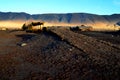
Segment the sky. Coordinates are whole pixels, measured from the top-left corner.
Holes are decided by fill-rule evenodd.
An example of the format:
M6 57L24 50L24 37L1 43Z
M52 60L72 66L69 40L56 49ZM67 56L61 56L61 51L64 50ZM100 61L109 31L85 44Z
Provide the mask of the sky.
M3 12L25 12L31 14L39 14L56 13L90 13L95 14L104 15L119 14L120 12L120 0L0 0L0 11Z

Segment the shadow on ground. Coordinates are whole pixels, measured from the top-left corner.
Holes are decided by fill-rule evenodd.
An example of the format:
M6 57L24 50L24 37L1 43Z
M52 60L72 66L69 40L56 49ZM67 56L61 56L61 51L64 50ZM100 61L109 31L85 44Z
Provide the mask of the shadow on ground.
M26 41L36 36L35 34L22 34L18 35L15 36L22 38L23 41Z

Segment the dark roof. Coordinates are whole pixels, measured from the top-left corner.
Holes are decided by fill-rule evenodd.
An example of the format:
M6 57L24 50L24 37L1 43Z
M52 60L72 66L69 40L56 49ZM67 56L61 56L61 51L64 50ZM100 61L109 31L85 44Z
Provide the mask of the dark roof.
M45 23L41 22L32 22L32 26L43 25Z

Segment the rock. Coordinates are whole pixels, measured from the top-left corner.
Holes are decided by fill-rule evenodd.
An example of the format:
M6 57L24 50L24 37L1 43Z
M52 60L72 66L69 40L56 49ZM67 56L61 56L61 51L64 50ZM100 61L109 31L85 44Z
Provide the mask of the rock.
M27 45L27 43L22 43L21 45L22 47Z
M70 51L72 51L71 47L69 50Z
M114 35L111 35L111 37L114 37Z

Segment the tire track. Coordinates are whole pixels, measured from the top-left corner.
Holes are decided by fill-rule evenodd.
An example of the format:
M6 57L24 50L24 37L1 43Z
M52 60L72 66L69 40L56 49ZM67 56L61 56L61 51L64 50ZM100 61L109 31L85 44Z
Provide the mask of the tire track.
M109 43L96 39L95 39L91 37L86 36L81 34L75 33L69 30L70 29L57 28L53 28L55 29L50 29L51 32L55 34L59 37L64 41L65 41L71 45L72 45L77 48L81 50L87 54L91 55L90 56L90 57L99 59L100 58L105 58L109 56L116 56L114 57L119 58L120 56L120 48L116 46L112 45L114 44Z

